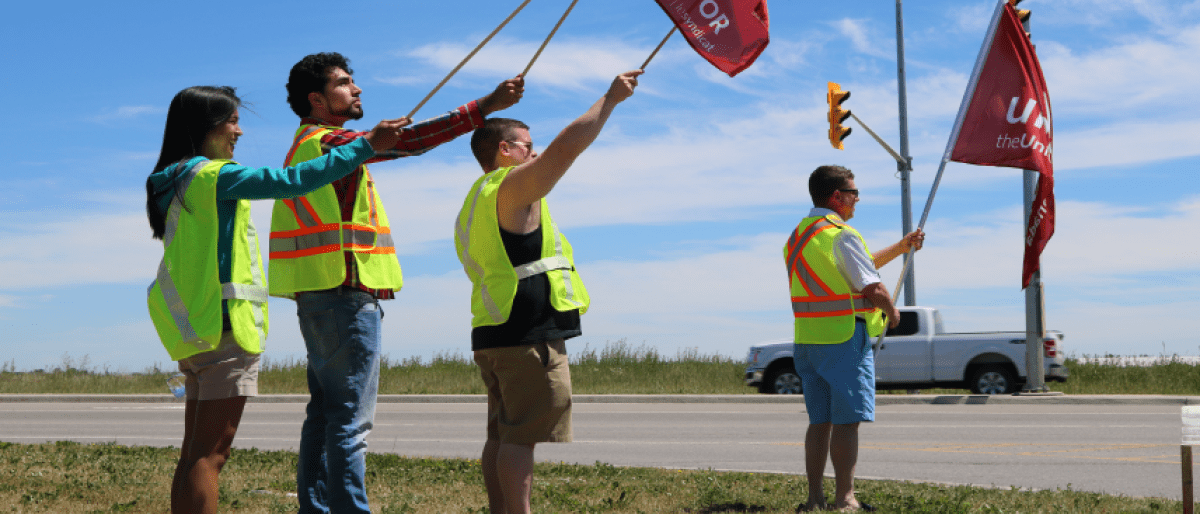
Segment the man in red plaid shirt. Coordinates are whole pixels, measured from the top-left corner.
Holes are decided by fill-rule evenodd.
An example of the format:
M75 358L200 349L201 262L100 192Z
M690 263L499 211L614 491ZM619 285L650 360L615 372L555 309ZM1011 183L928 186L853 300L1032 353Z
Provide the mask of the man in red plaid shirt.
M296 299L298 315L308 354L308 383L311 396L301 434L297 483L301 513L370 513L364 480L366 436L372 427L379 379L381 300L392 299L403 283L387 216L366 164L343 178L302 197L277 201L273 213L270 249L270 294ZM289 104L302 121L286 161L299 162L315 158L367 134L342 128L343 123L363 117L361 90L354 82L348 60L338 53L320 53L307 56L291 69L287 86ZM485 116L516 104L523 94L523 78L519 76L502 82L492 93L442 115L404 128L398 145L365 161L369 163L418 155L482 126Z

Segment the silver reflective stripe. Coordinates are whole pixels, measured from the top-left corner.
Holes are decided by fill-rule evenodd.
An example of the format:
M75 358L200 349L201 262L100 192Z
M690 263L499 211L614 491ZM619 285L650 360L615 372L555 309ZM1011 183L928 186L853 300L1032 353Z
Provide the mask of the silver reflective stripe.
M340 247L341 242L336 231L325 231L312 234L308 234L289 238L275 238L270 240L269 245L270 252L281 252L301 250L305 250L332 245Z
M164 301L181 336L183 343L192 345L202 350L209 350L212 346L198 337L189 319L190 314L180 295L167 268L166 256L164 255L157 272L155 284L157 284L163 296ZM202 168L211 161L201 160L183 173L180 184L168 209L164 237L164 248L170 247L177 231L181 216L182 206L179 198L186 196L186 192L195 177Z
M260 349L265 350L266 333L265 328L265 316L263 305L266 304L269 292L262 271L261 258L256 228L252 220L247 212L247 226L246 237L248 242L253 286L255 296L262 299L251 299L251 310L256 329L259 333Z
M465 225L460 217L456 220L455 233L462 249L459 256L465 267L482 283L484 275L484 271L481 265L470 256L470 228L473 223L476 207L484 189L491 178L484 177L471 200ZM496 304L489 291L487 285L483 284L481 288L481 296L484 306L492 320L500 320L504 318L502 312Z
M302 203L295 199L292 200L297 219L300 225L305 228L317 226L321 224L319 220L315 219L309 211Z
M199 171L211 161L208 160L201 160L182 174L182 182L178 187L174 197L168 209L164 238L163 239L165 248L170 246L176 232L181 214L182 206L179 201L179 198L184 197L191 183Z
M564 256L552 256L518 266L514 267L518 279L523 279L538 274L560 269L571 269L571 264Z
M872 302L868 299L864 297L859 299L860 301L856 310L855 307L855 301L850 299L816 301L792 302L793 312L797 314L818 313L827 313L854 310L859 311L864 310L870 310L874 308Z
M268 296L267 288L260 285L245 284L228 282L221 284L223 299L237 299L250 301L254 303L266 303Z
M189 313L181 298L175 285L166 267L165 257L160 265L155 282L162 293L163 298L180 334L182 343L189 344L202 351L211 350L215 346L201 339L196 333L189 320Z
M561 278L564 284L565 294L565 300L573 305L577 307L582 307L582 302L576 300L571 279L570 271L572 267L569 266L565 268L560 268ZM562 247L562 243L563 237L556 224L551 222L555 246L555 256L565 259ZM548 219L549 217L546 204L543 198L541 208Z
M373 231L359 229L346 227L342 227L342 239L344 244L375 247L376 245L377 233Z
M394 242L392 237L390 233L378 233L375 242L375 247L380 248L394 248Z
M313 218L311 214L297 198L294 198L289 200L294 208L297 220L300 225L305 228L317 226L321 224L319 220ZM293 147L309 135L320 129L317 125L308 125L305 129L299 132L294 139ZM284 166L292 166L292 163L288 162Z
M789 241L790 251L787 264L808 290L815 296L825 296L825 292L818 281L809 273L807 267L798 262L799 256L803 249L803 245L807 243L816 231L833 224L822 218L811 225L802 233L793 232L793 236Z

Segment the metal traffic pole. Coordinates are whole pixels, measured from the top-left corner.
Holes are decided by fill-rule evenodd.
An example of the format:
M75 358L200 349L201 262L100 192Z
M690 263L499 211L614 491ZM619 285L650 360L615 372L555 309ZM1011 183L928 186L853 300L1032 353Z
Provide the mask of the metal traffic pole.
M901 156L897 160L897 166L901 181L902 203L902 237L912 231L911 190L910 176L912 169L912 158L909 154L907 114L906 77L905 65L902 8L902 0L896 0L896 28L899 112L900 152ZM915 264L908 262L916 256L911 251L903 255L909 272L903 277L905 305L910 306L916 306L915 283Z

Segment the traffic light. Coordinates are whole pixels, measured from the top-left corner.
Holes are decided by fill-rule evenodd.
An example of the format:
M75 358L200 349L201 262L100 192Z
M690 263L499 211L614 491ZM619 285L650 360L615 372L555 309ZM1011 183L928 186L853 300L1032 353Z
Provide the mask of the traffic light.
M1016 7L1022 0L1008 0L1013 7L1018 19L1021 23L1027 34L1029 34L1029 26L1031 14L1030 10L1015 9Z
M828 120L830 125L828 136L830 142L833 148L841 150L844 149L842 142L851 132L851 128L842 126L842 123L851 116L851 111L847 109L842 109L840 105L850 97L850 91L842 91L839 84L828 82L828 90L827 99L829 106Z

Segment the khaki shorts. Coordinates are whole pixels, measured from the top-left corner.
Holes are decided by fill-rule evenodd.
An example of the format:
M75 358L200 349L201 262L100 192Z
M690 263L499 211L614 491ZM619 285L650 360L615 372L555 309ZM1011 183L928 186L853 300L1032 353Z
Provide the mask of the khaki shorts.
M185 375L186 400L215 400L243 396L257 396L257 383L260 365L260 354L248 354L234 339L232 331L224 331L218 348L179 360L179 371Z
M486 349L474 352L474 358L480 369L488 394L488 439L510 444L531 444L543 442L570 442L572 438L571 415L571 381L564 339L558 339L541 343L504 348Z

